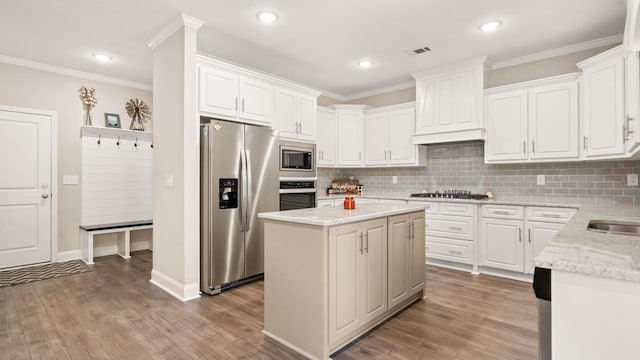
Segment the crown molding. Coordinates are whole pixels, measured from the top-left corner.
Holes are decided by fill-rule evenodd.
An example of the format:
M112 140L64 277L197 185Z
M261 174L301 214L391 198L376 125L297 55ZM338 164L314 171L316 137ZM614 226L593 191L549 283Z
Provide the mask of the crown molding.
M345 101L349 101L373 96L391 92L399 90L407 89L408 88L415 87L416 85L415 81L409 81L398 84L386 87L368 91L358 93L345 96Z
M591 49L622 42L623 40L623 34L617 34L611 36L562 47L548 50L523 56L494 62L491 67L492 70L513 66L554 57Z
M79 78L103 82L148 91L152 91L153 87L149 84L139 83L111 77L81 71L32 61L3 55L0 55L0 63L4 63L43 71Z
M187 27L192 28L196 30L200 28L205 22L185 14L181 14L178 16L168 24L153 38L148 42L148 48L154 49L182 27Z

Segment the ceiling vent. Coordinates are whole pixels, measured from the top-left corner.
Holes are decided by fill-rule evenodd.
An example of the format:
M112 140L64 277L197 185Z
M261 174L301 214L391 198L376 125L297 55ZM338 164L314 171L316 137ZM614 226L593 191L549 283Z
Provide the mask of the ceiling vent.
M426 53L431 51L431 48L428 46L424 46L424 47L412 50L409 52L413 55L418 55Z

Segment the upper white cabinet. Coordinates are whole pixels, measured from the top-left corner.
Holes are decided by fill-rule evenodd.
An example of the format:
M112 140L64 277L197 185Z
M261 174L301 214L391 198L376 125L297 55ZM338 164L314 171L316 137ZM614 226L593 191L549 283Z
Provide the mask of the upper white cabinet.
M364 164L363 159L363 110L347 109L342 110L336 110L337 120L337 166L361 166Z
M485 159L486 163L497 162L515 162L556 160L575 160L579 158L579 118L577 74L571 74L551 78L495 88L486 91L485 106L486 111L487 137L485 144Z
M199 96L199 107L201 112L226 119L241 120L262 125L271 125L273 117L273 86L265 82L240 76L236 73L222 69L201 66L199 72L200 87Z
M420 157L418 145L413 145L410 141L412 135L414 131L415 121L415 103L408 103L399 105L375 109L365 111L364 124L364 164L368 166L385 165L415 165L419 164L419 160L424 160L424 156Z
M317 146L316 148L317 158L316 162L318 166L336 166L337 134L337 119L335 110L319 106L317 114Z
M626 134L624 108L624 93L625 89L624 76L624 61L622 45L605 52L577 64L582 71L581 90L581 123L583 127L583 153L585 158L605 158L626 153L624 139Z
M320 92L277 78L203 56L198 56L199 60L198 70L199 76L199 110L202 115L212 117L278 128L282 137L299 140L314 141L316 129L315 123L316 117L317 98Z
M317 100L317 96L310 96L285 88L277 88L275 92L275 117L280 137L299 140L316 141L316 128Z
M471 140L479 140L484 138L483 105L483 78L485 57L480 58L412 74L416 81L416 125L413 144L424 144Z

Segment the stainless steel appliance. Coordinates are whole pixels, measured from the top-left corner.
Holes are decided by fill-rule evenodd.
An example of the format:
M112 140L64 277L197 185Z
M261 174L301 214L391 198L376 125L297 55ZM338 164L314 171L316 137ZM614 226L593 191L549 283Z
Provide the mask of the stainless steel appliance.
M280 181L280 211L307 208L312 208L316 207L316 184L315 180L303 180L301 181Z
M219 293L223 289L260 277L264 271L263 254L263 227L256 215L261 212L277 211L279 207L278 190L278 141L277 132L269 128L246 125L227 121L211 120L211 123L201 125L201 233L201 291L212 295Z
M539 339L538 346L539 347L538 356L538 360L551 360L552 356L552 349L551 316L551 269L535 267L534 272L533 287L535 295L538 300L538 335Z
M279 150L279 164L280 178L316 178L315 153L316 149L316 145L307 143L288 141L280 141Z

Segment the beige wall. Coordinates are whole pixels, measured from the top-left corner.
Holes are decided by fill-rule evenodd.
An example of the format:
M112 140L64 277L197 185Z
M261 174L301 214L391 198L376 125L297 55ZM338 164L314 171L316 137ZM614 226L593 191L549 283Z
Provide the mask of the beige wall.
M62 185L63 175L78 175L81 183L81 141L80 130L83 120L83 110L78 90L83 85L95 88L98 102L92 112L93 126L104 127L104 112L120 114L122 128L128 128L130 121L124 109L126 101L132 98L139 98L151 106L151 92L128 87L12 65L0 63L0 78L3 84L0 88L0 105L55 111L58 116L58 128L57 145L58 155L57 176L58 188L54 196L58 196L58 253L70 252L80 250L79 228L81 217L81 185ZM96 247L115 244L116 234L110 234L96 238ZM150 237L150 231L140 231L132 233L132 241L143 241ZM152 130L152 122L145 121L145 130Z
M320 95L317 100L317 104L320 106L327 106L341 103L340 101L329 97L328 96Z

